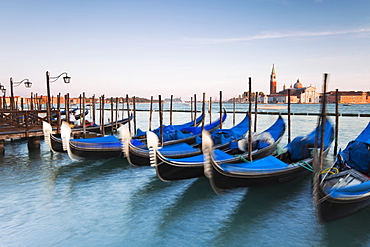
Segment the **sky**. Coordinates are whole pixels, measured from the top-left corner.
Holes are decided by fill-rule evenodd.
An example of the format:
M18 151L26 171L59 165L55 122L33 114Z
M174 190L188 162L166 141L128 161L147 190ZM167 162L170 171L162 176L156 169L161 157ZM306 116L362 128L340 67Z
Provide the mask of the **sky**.
M0 83L6 87L9 96L10 76L16 82L28 78L33 84L30 90L21 85L14 88L14 94L29 97L31 92L46 96L46 70L54 77L66 71L71 78L71 84L65 84L61 78L50 85L52 95L69 93L74 98L84 91L87 97L95 96L120 97L125 95L150 98L150 96L168 98L172 95L188 100L196 93L199 100L205 92L207 97L217 98L222 90L224 99L238 96L248 89L248 78L252 77L252 91L262 91L268 95L271 70L275 66L278 92L284 85L288 87L299 79L303 86L316 86L318 93L322 91L323 73L330 73L328 90L338 90L370 91L370 0L146 0L0 0Z

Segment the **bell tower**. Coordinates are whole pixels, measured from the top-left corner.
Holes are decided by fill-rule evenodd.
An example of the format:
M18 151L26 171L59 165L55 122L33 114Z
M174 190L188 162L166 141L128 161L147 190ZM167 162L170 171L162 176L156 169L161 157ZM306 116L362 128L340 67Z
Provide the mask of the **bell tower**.
M272 70L270 78L270 94L275 94L276 92L276 84L277 84L276 80L276 76L275 72L274 63L272 69Z

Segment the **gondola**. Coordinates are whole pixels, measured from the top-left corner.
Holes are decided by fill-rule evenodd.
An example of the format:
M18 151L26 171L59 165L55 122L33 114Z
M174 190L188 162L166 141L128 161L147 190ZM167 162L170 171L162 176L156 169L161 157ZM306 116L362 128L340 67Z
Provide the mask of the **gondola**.
M180 130L176 130L176 136L173 136L173 138L179 138L163 142L163 149L166 154L170 157L187 157L192 156L198 154L201 150L190 145L195 144L201 133L202 127L187 127ZM131 139L130 134L124 131L122 131L122 139L124 143L124 153L130 164L137 166L150 166L149 153L146 143L142 142L144 140ZM210 132L216 131L220 125L220 119L217 120L203 127ZM226 119L227 114L225 110L221 120L223 121Z
M289 181L312 171L312 167L313 157L312 152L314 148L316 140L317 133L320 140L321 136L320 126L317 126L314 131L307 135L294 138L285 148L281 154L277 155L270 155L260 159L247 162L233 163L217 161L215 152L212 152L212 143L209 137L209 134L205 133L205 139L203 148L207 156L204 168L204 173L209 180L213 189L216 193L220 193L224 190L241 187L245 187L270 184ZM326 119L326 132L324 132L324 152L326 155L333 140L334 133L332 122Z
M79 108L77 107L78 108L74 108L69 111L69 112L73 114L74 113L76 113ZM66 111L65 110L61 110L60 113L62 115L66 115ZM52 116L52 118L56 118L58 114L57 113L53 113ZM58 110L56 108L55 110L54 106L52 110L54 111Z
M186 126L191 122L181 125L174 126L174 125L163 126L161 134L160 129L161 128L151 131L156 134L161 141L162 145L171 145L179 143L186 143L191 145L196 143L197 137L200 138L202 130L202 127L198 126ZM215 131L221 125L221 121L224 122L227 117L227 113L224 108L221 120L219 119L209 124L205 125L204 128L211 132ZM138 146L145 147L146 139L139 139L140 142L135 142ZM138 138L133 137L134 140Z
M53 134L53 130L51 125L48 122L44 121L43 122L43 129L44 139L45 143L49 145L50 150L54 152L64 152L63 149L62 141L61 136L60 134Z
M67 150L65 149L63 149L63 143L62 139L61 134L51 134L47 135L44 131L45 142L49 145L50 150L54 152L67 152ZM83 138L87 139L96 138L102 137L102 135L98 133L94 132L86 132Z
M49 146L52 151L57 152L67 152L67 150L63 150L62 143L61 135L59 134L53 134L52 132L52 128L49 123L45 122L43 122L43 129L45 140L45 141ZM84 137L89 139L93 137L97 137L100 132L101 129L99 125L95 125L97 126L89 126L85 127L85 131L88 134ZM129 121L128 118L126 118L112 123L106 124L104 125L105 131L105 133L109 133L108 129L109 130L110 130L116 126L120 126L125 124ZM83 127L73 127L71 132L81 132L83 131ZM132 119L132 115L131 114L130 119L131 120Z
M107 158L116 158L122 156L122 142L118 138L113 135L106 136L102 137L92 138L70 139L71 135L71 129L69 124L64 121L61 127L61 135L63 142L63 149L66 150L68 154L72 160L78 160L82 158L92 159Z
M83 113L76 114L76 113L79 108L75 108L70 111L71 114L75 114L74 115L75 120L79 120L80 119L84 117L82 116L87 116L89 112L88 110L84 110L86 111ZM56 113L52 114L52 120L53 122L57 121L57 117L58 115L59 114ZM61 116L62 115L66 115L65 112L66 111L60 111Z
M84 117L85 116L87 116L89 112L88 110L84 110L86 111L84 113L80 113L75 115L75 119L78 120Z
M163 125L162 127L162 131L170 130L174 131L176 130L180 130L191 127L196 127L202 123L203 118L203 114L200 116L194 121L193 120L183 124L173 125ZM146 131L144 131L139 128L138 128L135 136L132 137L135 139L145 139L146 137ZM160 134L161 128L159 127L151 131L155 132L159 137Z
M320 172L318 181L318 185L314 191L316 198L316 209L318 217L321 223L327 223L347 216L362 210L370 205L370 179L369 175L370 169L370 121L367 126L354 141L349 142L347 146L344 150L339 152L336 160L331 167Z
M162 154L160 149L156 149L154 144L148 142L151 158L151 166L155 166L157 175L162 181L169 181L194 178L204 176L204 154L186 158L176 159L167 158ZM271 127L258 135L255 135L253 146L252 159L258 159L274 153L276 150L277 145L280 141L285 131L285 122L280 116ZM215 160L219 161L235 163L241 160L246 160L249 156L248 152L239 150L239 152L233 152L227 153L218 149L214 149ZM152 133L147 133L152 136ZM154 140L154 137L150 138ZM155 147L151 148L151 146Z
M116 121L111 122L103 125L104 131L104 133L110 133L118 128L115 127L118 126L123 125L125 124L132 120L133 116L131 114L130 118L126 118ZM90 124L90 122L85 126L85 130L91 132L101 133L102 128L101 127L101 126L91 122ZM83 126L81 125L79 126L74 126L72 129L72 131L81 131L83 130Z

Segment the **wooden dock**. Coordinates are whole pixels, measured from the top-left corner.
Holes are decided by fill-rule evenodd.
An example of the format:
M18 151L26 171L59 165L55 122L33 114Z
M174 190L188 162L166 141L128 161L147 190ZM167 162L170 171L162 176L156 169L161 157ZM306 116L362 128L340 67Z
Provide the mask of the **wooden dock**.
M40 139L43 135L42 122L46 120L46 110L25 110L21 111L17 110L0 110L0 153L4 153L4 140L7 139L28 138L28 149L38 149L40 146ZM58 126L54 126L55 128L55 132L57 132Z
M23 138L28 137L41 136L43 135L42 126L42 122L46 120L46 110L29 110L23 111L13 110L15 111L7 110L0 110L0 140L8 139Z

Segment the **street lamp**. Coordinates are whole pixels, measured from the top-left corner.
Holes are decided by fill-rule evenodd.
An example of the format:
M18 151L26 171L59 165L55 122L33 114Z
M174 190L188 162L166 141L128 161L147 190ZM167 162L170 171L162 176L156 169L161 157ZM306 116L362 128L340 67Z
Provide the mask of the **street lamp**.
M14 100L13 87L16 87L22 84L23 83L24 83L26 88L30 88L32 86L32 82L29 81L29 79L23 79L22 81L18 82L13 82L12 76L11 78L10 76L10 81L11 97L11 110L14 110Z
M70 83L70 81L71 77L68 76L66 72L61 73L60 75L55 77L51 77L49 71L47 71L46 74L47 92L48 101L47 106L47 115L49 123L51 124L51 104L50 87L50 83L57 81L62 75L64 75L63 79L66 84ZM66 114L68 114L67 112Z

